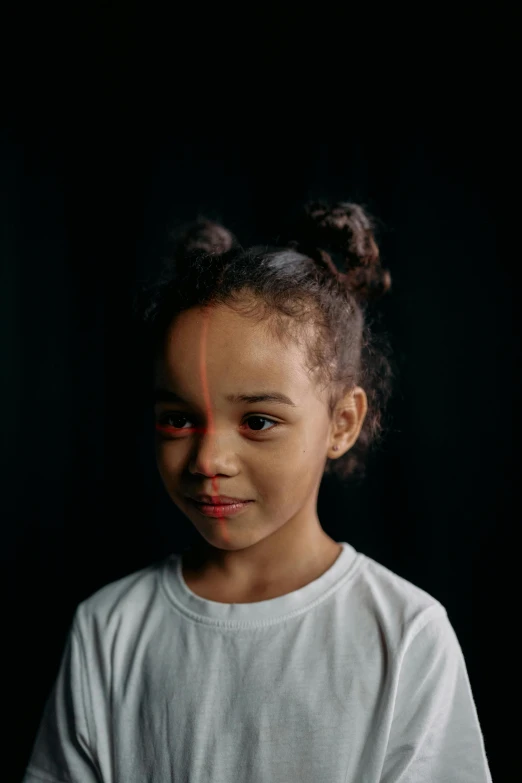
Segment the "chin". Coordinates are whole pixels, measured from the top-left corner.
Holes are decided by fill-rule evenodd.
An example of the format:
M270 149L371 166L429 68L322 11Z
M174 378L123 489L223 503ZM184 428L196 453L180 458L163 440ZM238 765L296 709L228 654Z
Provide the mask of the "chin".
M254 545L265 536L257 537L253 535L252 530L239 529L235 528L225 520L224 526L218 522L212 520L210 526L206 528L204 532L197 528L203 541L198 545L203 548L210 548L226 551L239 551Z

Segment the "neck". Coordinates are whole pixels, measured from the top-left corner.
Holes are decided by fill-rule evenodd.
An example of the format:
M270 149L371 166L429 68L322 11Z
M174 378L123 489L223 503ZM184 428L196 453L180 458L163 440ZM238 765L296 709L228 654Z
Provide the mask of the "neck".
M293 531L282 528L271 535L247 547L233 550L225 550L212 546L203 538L183 559L183 571L186 578L212 583L216 589L218 585L225 586L229 592L246 594L283 591L289 592L303 586L317 578L333 564L341 552L341 546L325 533L317 518L317 524L309 526L308 530Z

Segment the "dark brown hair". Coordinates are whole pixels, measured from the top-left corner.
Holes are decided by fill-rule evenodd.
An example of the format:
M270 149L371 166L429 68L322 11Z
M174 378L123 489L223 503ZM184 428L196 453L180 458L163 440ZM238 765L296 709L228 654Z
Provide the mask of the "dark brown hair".
M134 314L142 360L140 366L151 392L154 360L162 349L164 333L178 314L195 306L225 305L266 324L281 341L294 340L304 345L307 367L317 382L329 390L328 407L331 417L339 399L357 384L363 387L368 398L368 410L358 440L345 455L326 462L325 473L361 481L365 477L368 451L382 440L384 412L392 391L394 373L388 336L373 329L374 320L368 308L391 288L390 273L381 266L379 251L374 234L375 223L362 206L352 203L339 203L331 207L319 201L307 205L284 239L279 239L277 247L257 246L244 249L230 231L215 222L200 219L180 233L158 279L140 289L134 298Z

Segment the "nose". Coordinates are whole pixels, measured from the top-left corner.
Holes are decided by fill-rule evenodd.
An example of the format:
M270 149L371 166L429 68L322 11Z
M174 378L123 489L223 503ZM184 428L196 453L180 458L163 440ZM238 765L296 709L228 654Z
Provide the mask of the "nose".
M190 472L211 477L221 474L229 475L230 471L230 453L225 446L226 436L222 433L201 428L198 437L194 439L194 450L190 462Z

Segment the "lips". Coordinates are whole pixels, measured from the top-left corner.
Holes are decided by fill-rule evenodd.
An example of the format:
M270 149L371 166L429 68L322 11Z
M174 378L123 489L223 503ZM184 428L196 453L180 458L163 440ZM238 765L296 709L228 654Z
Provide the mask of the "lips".
M231 503L213 504L207 504L199 502L191 498L191 501L197 511L207 517L221 519L228 518L239 514L249 507L250 503L255 502L250 500Z
M235 504L248 502L248 500L246 499L230 497L231 496L213 496L205 494L201 494L193 496L188 496L197 503L201 503L211 505L231 505Z

